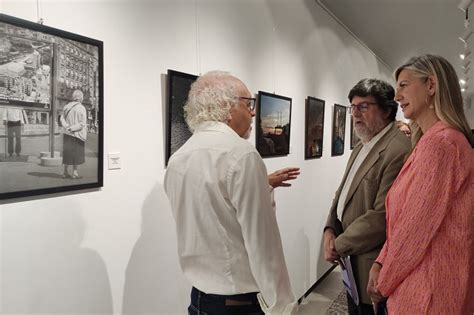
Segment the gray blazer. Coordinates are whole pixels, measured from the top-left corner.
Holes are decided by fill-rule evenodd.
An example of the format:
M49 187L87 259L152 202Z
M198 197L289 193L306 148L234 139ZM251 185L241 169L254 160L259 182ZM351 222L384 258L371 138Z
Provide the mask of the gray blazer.
M361 142L355 147L350 157L341 183L335 195L326 223L326 228L332 228L336 233L336 251L342 256L352 255L352 265L356 282L357 282L360 299L363 303L372 304L366 290L370 268L377 257L385 241L386 235L385 206L385 198L388 191L403 165L403 159L409 151L411 146L410 139L403 134L394 124L389 130L374 146L356 173L349 189L342 218L342 226L338 221L336 212L339 196L350 169L362 146Z

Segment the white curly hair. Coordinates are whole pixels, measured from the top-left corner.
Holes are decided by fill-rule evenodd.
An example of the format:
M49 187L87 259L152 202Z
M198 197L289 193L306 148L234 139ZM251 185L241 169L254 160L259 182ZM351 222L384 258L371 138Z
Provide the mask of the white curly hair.
M231 117L231 108L237 105L239 101L236 90L237 85L242 81L232 76L228 72L220 71L212 71L206 73L198 78L191 86L187 101L184 107L184 115L187 123L191 131L194 131L197 126L202 123L208 121L227 122Z

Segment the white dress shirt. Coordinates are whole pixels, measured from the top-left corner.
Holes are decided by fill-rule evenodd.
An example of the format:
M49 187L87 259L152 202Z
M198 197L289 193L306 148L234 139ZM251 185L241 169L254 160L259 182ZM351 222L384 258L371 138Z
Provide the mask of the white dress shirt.
M355 175L358 170L367 157L374 146L388 131L392 127L393 123L390 123L368 142L369 143L364 144L354 161L350 170L346 178L346 180L340 194L337 206L337 215L338 219L342 221L342 217L343 215L345 202L351 185Z
M177 228L179 261L184 274L194 287L208 294L230 295L259 292L258 297L263 311L268 314L294 314L297 310L297 304L291 288L275 214L273 210L266 168L259 154L251 144L237 135L230 127L223 123L213 122L206 122L197 127L192 137L170 158L164 181L165 191L170 201Z
M5 121L14 122L18 122L19 120L22 124L25 122L22 114L22 110L18 108L4 108L4 112L3 119Z

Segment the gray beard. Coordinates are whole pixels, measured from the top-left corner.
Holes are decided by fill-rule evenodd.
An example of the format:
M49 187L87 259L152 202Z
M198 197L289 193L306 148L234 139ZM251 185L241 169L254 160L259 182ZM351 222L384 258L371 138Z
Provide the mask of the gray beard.
M382 120L377 120L374 124L373 126L369 127L370 126L359 127L355 126L355 132L358 138L360 138L364 144L367 143L383 129L388 125Z
M249 140L247 139L249 139L251 134L252 127L251 125L243 136L242 138Z

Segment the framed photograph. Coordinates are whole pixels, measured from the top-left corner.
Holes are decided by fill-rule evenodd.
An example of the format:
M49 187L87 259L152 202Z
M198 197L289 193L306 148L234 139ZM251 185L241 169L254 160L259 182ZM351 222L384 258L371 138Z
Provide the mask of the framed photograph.
M184 111L183 109L186 102L191 85L199 76L172 70L168 70L168 88L167 127L166 156L165 163L167 164L170 157L175 152L190 138L192 134L188 127L184 117Z
M2 122L0 126L0 199L5 199L99 187L103 185L103 43L97 40L6 15L0 13L0 118Z
M291 121L291 109L292 99L287 97L260 91L258 93L258 103L256 117L256 148L262 157L268 157L288 155L289 153Z
M345 133L346 115L346 107L341 105L335 104L334 107L333 116L332 139L332 146L331 148L332 156L339 156L344 154Z
M320 99L308 96L306 102L306 110L305 114L306 118L305 129L305 159L310 159L322 157L323 147L324 119L325 101Z
M360 140L357 136L354 129L353 118L352 114L350 117L350 126L351 134L350 132L351 140L350 149L352 150Z

